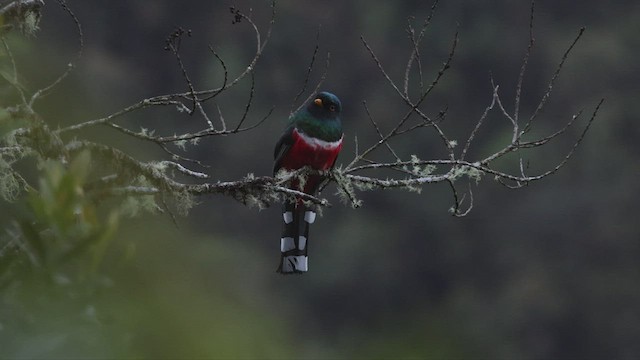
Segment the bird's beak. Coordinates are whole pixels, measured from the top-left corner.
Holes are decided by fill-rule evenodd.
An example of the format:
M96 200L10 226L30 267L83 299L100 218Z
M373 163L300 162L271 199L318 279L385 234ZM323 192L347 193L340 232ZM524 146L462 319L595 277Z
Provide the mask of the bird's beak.
M320 98L316 98L314 101L314 103L318 106L322 106L323 104L322 100Z

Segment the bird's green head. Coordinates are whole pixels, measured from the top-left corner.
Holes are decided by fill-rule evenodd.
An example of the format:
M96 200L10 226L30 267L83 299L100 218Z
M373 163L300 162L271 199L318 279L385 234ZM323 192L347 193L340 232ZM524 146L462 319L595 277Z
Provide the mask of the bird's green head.
M337 96L331 93L323 91L317 94L309 103L306 108L309 113L316 118L321 119L337 119L339 116L342 109L341 103Z
M341 103L337 96L331 93L324 91L317 94L306 106L294 114L291 120L298 130L303 132L310 136L329 141L338 141L342 136L342 127L340 118L340 114L342 109Z

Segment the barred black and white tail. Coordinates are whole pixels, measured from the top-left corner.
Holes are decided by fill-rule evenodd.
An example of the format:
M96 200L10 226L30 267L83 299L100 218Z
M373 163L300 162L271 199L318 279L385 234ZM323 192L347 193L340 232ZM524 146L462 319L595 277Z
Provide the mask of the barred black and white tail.
M300 204L294 203L286 202L283 206L283 230L280 244L281 258L277 272L284 274L304 273L308 271L308 256L309 226L315 221L316 215L315 211Z

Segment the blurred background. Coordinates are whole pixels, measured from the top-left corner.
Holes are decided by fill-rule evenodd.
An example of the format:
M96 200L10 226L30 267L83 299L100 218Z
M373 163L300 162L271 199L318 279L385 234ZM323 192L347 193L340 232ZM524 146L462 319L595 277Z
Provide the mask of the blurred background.
M448 185L426 186L420 194L392 190L361 193L364 207L355 210L341 203L330 186L324 193L333 204L312 228L309 274L284 277L276 274L281 222L279 205L259 211L222 196L198 197L199 205L174 225L168 215L146 213L121 219L107 256L90 284L62 281L52 289L26 284L3 294L0 312L0 355L5 358L70 357L213 358L600 358L634 359L640 357L640 210L638 98L640 82L638 29L640 5L637 1L586 1L579 6L569 2L536 1L535 47L524 82L521 110L524 118L535 109L562 54L583 25L588 29L570 57L533 133L541 135L556 131L581 109L590 114L601 97L607 99L577 154L556 174L519 190L506 189L487 176L474 188L474 208L466 218L451 217L452 196ZM390 129L406 108L384 79L359 39L364 35L392 77L401 83L411 46L405 31L408 17L413 16L417 28L429 13L430 1L337 1L279 1L273 33L256 70L256 98L246 123L256 122L275 104L274 114L261 128L234 136L206 138L185 153L206 163L212 179L237 180L249 173L270 175L272 150L284 126L295 95L302 86L320 26L320 54L311 81L318 81L326 52L331 51L331 68L323 88L340 96L344 107L345 147L338 163L352 160L356 134L361 147L377 139L361 104L365 99L381 128ZM227 63L231 76L244 70L255 52L255 36L247 22L232 24L231 4L252 15L260 29L266 30L271 10L267 1L123 1L93 2L68 0L84 31L84 50L75 72L35 108L53 129L104 116L150 96L188 90L173 56L163 49L168 35L178 26L193 32L182 44L182 57L197 89L212 88L222 83L222 70L207 48L210 44ZM516 81L528 40L529 2L441 1L421 49L426 82L431 80L447 56L457 25L461 38L451 67L424 108L430 115L449 108L443 129L462 144L491 100L491 75L499 86L506 107L512 110ZM47 1L37 35L12 42L24 86L32 91L50 83L74 57L78 47L74 21L53 1ZM116 122L134 130L144 127L163 135L202 127L205 122L167 107L129 114ZM166 157L158 148L103 127L67 135L101 141L146 160ZM492 153L511 139L509 122L493 111L471 149L471 159ZM563 158L581 131L581 124L545 147L524 153L533 171L547 170ZM393 143L402 155L433 159L446 156L437 136L430 128ZM238 120L248 96L248 81L217 99L228 124ZM7 215L13 207L3 201L0 210Z

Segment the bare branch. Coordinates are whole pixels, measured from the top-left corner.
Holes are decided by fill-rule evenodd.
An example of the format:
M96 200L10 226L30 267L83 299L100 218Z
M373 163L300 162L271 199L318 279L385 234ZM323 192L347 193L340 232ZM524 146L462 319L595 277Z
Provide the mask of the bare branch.
M222 86L217 89L209 95L201 97L200 100L201 102L205 102L210 99L214 98L227 88L228 76L228 70L226 64L217 52L213 48L210 44L209 46L209 50L218 61L223 69L223 82Z
M384 136L381 131L378 125L375 121L369 110L368 105L367 107L366 101L363 101L363 105L367 114L368 119L369 119L377 133L381 141L384 141L385 145L391 154L393 156L394 156L397 161L401 161L401 160L395 152L390 145L388 141L385 141L384 140Z
M460 160L464 160L465 157L470 146L474 139L477 132L483 123L488 114L490 110L492 110L495 104L498 97L497 93L498 89L498 85L493 88L493 95L491 104L487 107L477 122L475 127L471 133L465 144L465 146L460 156Z
M169 105L176 106L182 110L189 110L181 100L194 101L202 101L208 100L218 95L222 92L234 86L238 83L247 75L253 72L255 66L271 36L272 28L275 21L275 0L271 4L272 12L271 17L265 38L263 39L257 26L248 16L238 10L233 10L236 19L244 19L250 24L256 35L256 52L253 58L243 72L231 81L227 81L227 69L224 63L217 53L210 48L214 55L220 62L223 67L225 75L224 84L218 88L198 91L161 95L148 98L142 100L110 115L63 128L56 131L57 134L70 131L76 131L86 127L100 125L108 123L117 118L129 113L152 106L164 106ZM209 131L206 136L219 133L215 131ZM202 97L201 100L197 97Z
M199 172L193 171L184 167L184 166L178 163L171 161L162 161L158 163L158 166L163 167L169 167L173 168L181 173L189 176L192 177L200 179L208 179L209 175Z
M452 160L416 160L388 163L372 163L351 168L345 170L344 178L357 184L362 183L372 185L378 188L403 188L410 189L415 186L421 186L425 184L446 181L451 185L454 198L453 214L457 216L464 216L470 211L472 204L466 211L459 211L462 200L458 201L458 197L454 182L462 173L472 177L485 173L493 175L501 184L514 188L525 186L532 182L540 180L555 173L566 164L582 141L596 117L604 99L600 99L585 127L567 154L551 169L537 175L525 175L524 166L520 161L520 175L514 175L490 168L489 164L495 157L489 161L471 162L460 159ZM390 169L409 165L450 165L451 167L446 173L403 179L382 179L351 174L362 170L383 169ZM553 134L535 142L523 143L525 148L540 146L563 133L579 115L578 114L562 129ZM503 154L509 151L516 151L521 148L511 145L503 149ZM480 172L476 175L464 169L475 169ZM516 186L508 185L505 181L515 182Z
M521 94L524 77L527 67L531 52L535 43L535 39L533 33L534 20L535 8L535 1L531 0L531 4L529 24L529 41L521 67L516 88L515 100L514 109L513 119L514 127L514 134L518 132L518 121L520 108Z
M393 81L385 71L377 57L363 37L361 39L370 54L376 63L378 68L389 84L410 108L405 114L397 123L394 128L377 142L372 145L353 159L346 169L351 168L364 159L367 155L375 150L381 145L387 142L392 138L396 136L401 132L401 128L415 111L424 121L429 122L436 130L447 148L449 149L451 158L453 158L453 146L439 126L434 122L418 108L439 82L441 78L449 67L455 53L458 41L458 32L456 31L452 43L451 50L448 57L427 90L423 92L417 102L414 103L403 94L397 87Z
M461 207L465 199L465 195L461 198L459 197L458 192L453 181L451 180L446 181L450 186L454 200L454 204L450 210L453 216L459 217L463 217L467 215L472 210L473 206L473 193L469 184L469 193L470 203L466 210L461 210Z
M316 43L314 49L309 66L308 66L304 82L302 87L293 99L290 111L290 116L293 115L294 111L293 109L300 96L304 93L308 84L310 77L311 73L313 69L317 54L319 50L320 27L319 25L316 35Z
M73 12L67 5L65 0L57 0L60 5L67 13L72 19L76 26L78 35L78 43L79 48L74 61L68 63L66 69L54 82L47 86L35 92L32 96L29 102L29 108L31 108L36 100L41 97L47 94L67 77L68 77L75 67L75 62L81 58L84 47L84 37L82 27L79 20Z
M243 114L234 131L238 131L239 130L246 119L252 103L255 91L255 77L253 72L251 75L251 85L250 89L249 98L246 104Z
M376 64L380 73L382 74L388 83L397 93L397 94L407 102L411 102L400 90L385 70L377 56L365 39L364 36L359 36L363 44Z
M271 17L265 38L262 40L260 31L257 26L250 17L233 7L231 7L231 11L235 16L235 23L239 23L242 19L246 20L250 24L254 31L256 38L256 51L254 57L244 71L222 89L223 90L233 86L244 78L248 74L253 71L259 59L271 36L273 25L275 22L276 9L275 4L275 0L271 1L272 14L271 12ZM218 89L213 90L208 90L197 93L197 95L207 95L218 91Z
M233 23L246 22L256 36L255 53L244 69L231 78L226 64L210 45L209 50L220 65L223 76L222 84L202 90L194 84L185 66L180 51L183 35L191 36L190 32L178 28L167 40L167 49L174 55L188 91L149 97L109 115L53 131L30 109L33 102L53 88L68 75L69 69L54 83L34 94L29 101L18 85L16 63L4 38L3 44L13 68L13 78L8 79L20 94L26 111L34 118L33 124L11 133L17 142L0 143L0 156L11 158L14 152L25 153L45 148L52 150L45 156L67 160L80 151L88 151L105 165L104 170L114 174L88 184L86 189L99 199L102 194L129 196L152 196L164 206L156 205L160 211L168 212L175 221L165 199L176 200L178 212L183 212L179 206L180 198L192 205L191 197L209 194L223 194L248 205L267 206L272 203L295 199L321 206L330 206L328 200L290 187L292 183L311 175L323 178L320 191L330 182L334 182L343 201L354 207L362 205L357 192L378 189L402 189L419 192L425 185L445 182L449 185L453 199L452 216L466 216L474 206L471 182L477 183L486 175L490 175L500 183L511 188L519 188L554 174L566 164L587 134L604 100L599 102L569 151L561 158L536 174L529 174L529 162L522 158L525 150L538 148L566 134L583 114L579 111L552 133L532 139L522 139L541 113L572 50L582 36L584 27L567 48L555 70L540 101L522 128L519 123L524 80L534 44L534 17L535 3L531 2L528 45L519 71L513 100L514 108L512 114L506 109L497 84L491 79L492 99L479 116L458 154L454 149L457 145L444 131L447 108L434 115L425 109L426 100L440 83L446 71L451 67L459 40L458 27L454 34L448 55L426 84L421 56L423 41L438 4L436 0L420 29L415 28L412 18L408 19L406 30L411 46L403 74L396 80L388 74L378 56L362 35L361 42L375 64L390 92L399 96L406 108L387 128L375 118L367 102L363 100L363 107L376 136L372 144L360 144L356 135L354 157L346 167L338 166L329 172L318 171L307 168L278 174L274 177L249 175L238 181L211 181L213 175L189 168L188 163L205 166L202 162L174 153L172 145L184 151L187 144L195 146L199 138L237 134L260 126L273 113L273 106L261 120L245 126L256 97L255 67L269 41L275 17L275 2L271 3L271 20L264 35L252 18L252 11L245 13L232 6ZM62 141L60 134L98 125L105 125L127 136L156 144L169 156L171 160L143 161L112 147L87 141ZM201 129L170 134L157 134L151 129L132 130L117 123L118 119L150 107L171 106L190 115L200 114L206 122ZM500 149L490 154L472 155L471 147L477 142L480 130L494 110L510 122L504 122L514 135ZM407 140L421 128L433 128L436 133L426 132L444 146L445 158L424 160L413 154L408 157L392 147L391 141ZM204 103L231 89L250 75L249 94L238 120L225 119L221 107L225 105L214 99L218 120L208 114ZM318 60L320 30L301 88L294 97L290 113L310 86L312 71ZM325 80L330 63L330 53L327 54L324 70L314 90L297 110L310 100ZM501 157L513 153L517 158L517 165L512 165L505 170L495 164ZM57 0L77 25L80 41L79 57L83 47L82 29L78 20L62 0ZM462 178L468 182L468 190L460 192L459 182ZM392 173L389 177L379 176L383 172ZM384 146L386 151L376 151Z
M525 183L525 184L534 181L539 180L555 173L565 165L572 156L585 137L593 122L594 121L601 106L604 102L604 99L601 99L598 103L586 125L580 135L574 143L570 150L560 162L556 166L549 170L539 175L535 176L524 177L518 178L516 177L510 178L504 177L510 180L519 181ZM537 146L543 145L546 141L541 143ZM574 115L573 119L577 118Z
M527 122L522 131L521 134L527 133L530 129L533 122L537 117L543 109L545 105L551 94L554 85L556 80L560 74L563 66L572 50L580 39L584 33L585 29L586 28L582 27L573 41L564 53L548 85L547 90L541 99L536 109Z
M191 80L185 67L180 54L180 49L182 41L182 38L186 33L188 37L191 37L191 30L185 30L179 27L165 40L166 45L165 50L171 51L175 57L184 79L187 84L192 102L192 109L188 111L189 115L194 113L198 103L195 94L195 90ZM207 117L208 123L212 129L214 124L212 124Z
M405 97L409 98L409 84L410 72L413 66L414 60L417 66L419 79L419 86L421 93L423 90L423 74L420 56L419 46L434 15L438 4L438 0L435 0L431 8L427 18L424 22L418 35L416 37L415 30L411 23L411 18L408 19L407 32L412 44L412 51L405 68L404 89L404 93Z
M300 105L294 112L299 110L307 103L311 100L311 98L317 94L320 88L324 82L328 73L328 72L330 65L331 54L327 51L326 57L324 71L314 89L309 95Z

